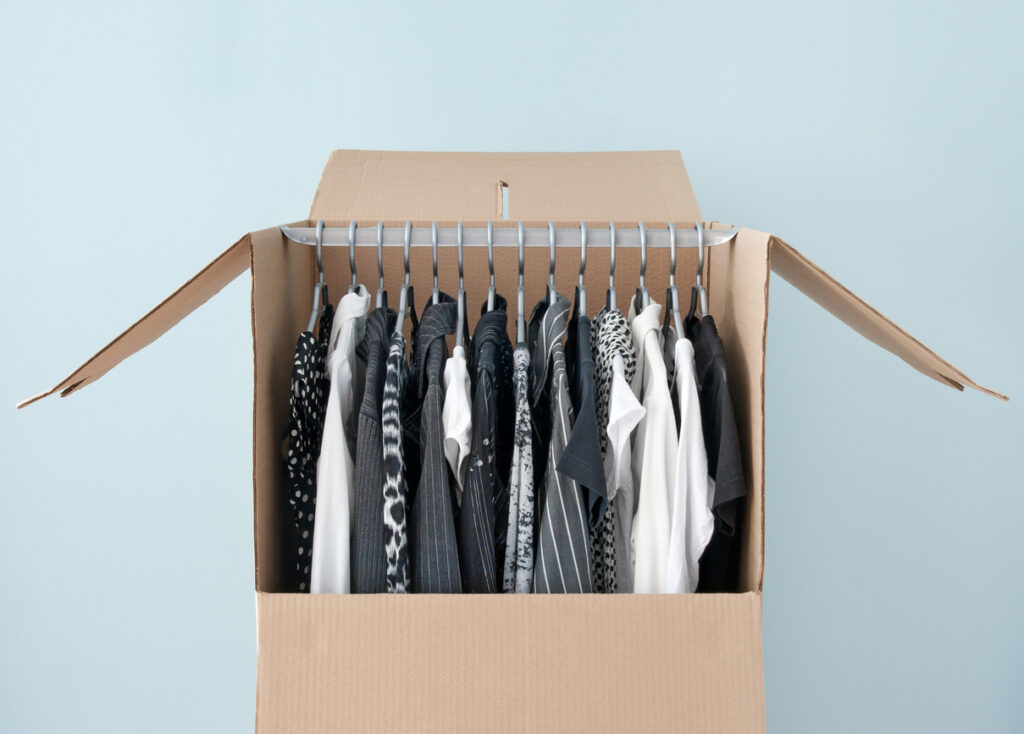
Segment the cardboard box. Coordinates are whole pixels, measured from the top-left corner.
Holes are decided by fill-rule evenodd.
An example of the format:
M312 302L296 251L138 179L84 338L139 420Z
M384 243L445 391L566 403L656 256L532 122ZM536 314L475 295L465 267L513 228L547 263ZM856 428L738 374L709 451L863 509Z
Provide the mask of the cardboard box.
M246 270L251 271L254 354L254 519L258 632L257 732L423 732L644 731L749 732L765 730L760 600L764 573L764 374L769 275L773 270L854 329L931 378L958 389L967 386L1006 399L977 384L860 299L778 237L744 228L733 243L709 249L706 275L711 307L725 345L748 482L747 525L743 528L741 594L657 596L411 595L312 595L292 593L283 539L291 516L282 489L281 441L288 423L290 376L295 339L308 320L316 271L313 248L288 242L276 227L248 233L184 285L53 388L21 404L58 392L65 397L103 376L118 363L149 344ZM548 223L635 226L639 219L653 227L696 222L702 218L679 153L669 151L571 154L520 154L335 151L327 162L306 225L323 218L329 226L361 225L444 224L515 226L519 218L536 227ZM465 271L472 321L486 292L486 248L466 248ZM344 293L350 277L345 247L324 248L325 269L334 299ZM544 295L547 250L527 249L527 308ZM513 247L495 250L497 289L514 303L517 253ZM602 297L607 284L608 250L591 247L588 252L587 290ZM667 283L668 249L650 249L647 273L651 296L660 301ZM617 283L624 294L638 281L639 249L618 249ZM412 250L412 278L421 301L432 285L429 247ZM557 279L562 293L572 293L579 254L560 249ZM386 281L393 291L402 278L402 248L384 248ZM356 268L372 292L376 276L376 249L359 248ZM695 250L680 249L677 273L685 293L696 267ZM450 262L441 268L441 288L456 291L457 272ZM501 221L503 185L507 185L509 221Z

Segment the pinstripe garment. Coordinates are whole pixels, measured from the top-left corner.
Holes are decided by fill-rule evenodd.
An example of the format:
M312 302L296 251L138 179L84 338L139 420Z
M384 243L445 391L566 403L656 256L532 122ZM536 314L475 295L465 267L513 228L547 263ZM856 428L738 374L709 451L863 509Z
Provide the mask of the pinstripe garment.
M568 301L559 295L554 304L539 303L531 320L531 336L536 336L531 349L531 375L535 423L549 429L546 437L543 479L543 497L539 499L540 517L534 578L534 593L587 593L592 591L592 566L586 506L582 488L576 480L558 471L557 467L571 436L573 420L563 342L567 327ZM542 411L549 414L544 424L536 419ZM536 329L533 322L540 319Z
M461 593L462 589L455 529L453 479L444 453L442 415L444 390L443 371L447 356L446 335L454 334L458 307L452 297L441 294L438 303L428 305L421 318L418 328L414 353L415 371L420 408L420 474L410 507L410 553L412 565L412 591L419 593Z
M509 507L509 495L507 486L511 443L512 391L511 387L512 353L507 333L506 300L496 295L494 310L483 312L477 324L473 341L473 367L472 440L461 506L458 515L459 556L464 591L478 593L494 593L500 589L505 554Z
M385 480L382 446L382 405L388 347L396 316L394 310L378 308L370 312L367 318L365 336L357 351L360 359L365 361L365 385L359 411L356 435L354 498L351 562L351 593L384 593L387 589L387 562L384 517L384 496L382 490Z
M512 456L509 483L509 506L507 540L502 587L504 592L528 593L532 591L534 565L534 518L535 512L532 421L530 406L529 376L530 354L527 344L517 344L513 354L513 372L515 399L515 418Z

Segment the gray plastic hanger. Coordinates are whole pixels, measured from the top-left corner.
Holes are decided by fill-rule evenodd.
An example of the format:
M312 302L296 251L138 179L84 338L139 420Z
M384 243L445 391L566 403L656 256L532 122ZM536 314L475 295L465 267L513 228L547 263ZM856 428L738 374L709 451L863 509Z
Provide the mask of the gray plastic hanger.
M466 295L464 285L463 258L463 224L460 220L457 225L457 253L458 263L459 285L457 299L457 319L455 339L455 347L462 347L464 339L466 308Z
M517 344L522 344L526 343L525 308L524 273L525 235L523 222L520 221L518 227L518 277L517 300Z
M493 222L488 221L487 230L487 244L488 256L489 278L489 285L487 299L487 312L494 310L496 290L495 283L493 253Z
M327 290L324 273L322 257L324 224L323 220L318 220L316 227L316 263L318 274L318 279L314 287L312 311L306 330L313 333L318 318L321 311L321 301L327 301Z
M385 286L383 263L383 222L379 221L377 227L377 259L379 280L378 289L376 293L376 307L379 308L387 309L387 294Z
M585 222L580 221L581 245L580 264L578 278L578 291L577 300L580 317L585 316L587 308L586 293L584 281L587 253L587 228Z
M640 240L641 258L641 263L639 277L639 286L636 291L634 305L635 310L638 312L646 308L650 303L650 298L646 283L647 247L646 228L643 222L638 222L638 228Z
M606 296L606 306L609 311L613 311L617 309L617 296L615 286L616 246L615 226L614 222L609 222L609 240L610 254L609 277L609 284Z
M554 305L557 299L557 292L555 284L556 252L556 243L554 223L550 220L548 224L549 242L549 265L548 286L547 288L549 305ZM523 240L522 233L519 240ZM522 229L522 223L519 228Z
M433 287L431 300L433 304L437 304L439 300L438 275L438 233L436 221L432 221L432 259L433 281Z
M355 247L357 224L356 220L351 220L349 227L349 261L351 276L351 282L349 288L350 293L355 292L358 287L358 283L355 256Z
M407 220L405 226L405 233L403 257L404 269L404 280L400 292L399 307L395 327L394 334L401 334L403 331L405 316L408 309L408 300L410 287L410 244L412 229L412 224L411 220Z
M670 306L671 312L671 316L676 334L679 338L683 337L681 311L680 311L678 290L675 278L676 264L676 231L674 223L670 222L668 226L669 232L670 265L669 276L669 286L666 293L666 300ZM665 316L667 322L668 315Z

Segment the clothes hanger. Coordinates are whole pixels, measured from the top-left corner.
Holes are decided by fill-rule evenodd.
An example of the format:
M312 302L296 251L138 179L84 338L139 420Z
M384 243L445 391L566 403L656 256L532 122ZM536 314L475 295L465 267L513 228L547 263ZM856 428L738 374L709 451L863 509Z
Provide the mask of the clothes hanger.
M455 347L462 347L464 338L466 305L466 295L464 287L463 256L463 224L460 220L457 225L457 253L458 263L459 285L457 299L457 319L455 341Z
M488 221L487 230L487 244L488 256L489 278L489 285L487 299L487 312L494 310L496 292L495 287L495 283L493 253L493 222Z
M377 259L379 279L378 289L376 293L376 307L384 309L388 307L387 293L385 286L383 264L383 222L379 221L377 227Z
M613 311L617 309L617 297L614 283L615 279L616 255L615 226L614 222L609 222L610 261L609 272L609 284L606 296L606 306L609 311Z
M403 333L404 323L409 300L409 293L411 289L410 280L410 266L409 262L410 244L412 229L412 224L411 220L407 220L405 226L404 249L403 253L404 273L404 279L400 293L399 306L394 333L396 335Z
M548 287L548 297L549 305L554 305L557 299L557 292L555 284L556 250L555 229L553 221L549 221L548 225L549 241L549 264Z
M518 226L518 278L517 301L517 344L525 344L527 339L526 335L525 316L524 265L525 235L524 226L521 220Z
M639 277L639 286L636 291L634 303L635 310L639 312L646 308L650 303L649 293L646 284L647 249L646 228L643 222L638 222L638 228L640 240L641 258L641 263Z
M678 338L683 336L678 290L675 278L676 264L676 231L674 223L670 222L668 226L669 232L670 265L669 274L669 286L666 292L666 301L670 309L666 311L665 324L668 324L670 317Z
M313 332L318 318L321 311L321 301L327 302L327 288L325 280L322 257L324 224L323 220L318 220L316 227L316 262L318 274L318 279L314 287L312 310L306 331Z
M580 224L581 238L581 247L580 264L578 278L578 287L577 300L580 317L586 316L586 293L584 280L587 252L587 228L585 222L581 220Z
M703 283L703 274L705 253L704 242L704 234L702 222L697 221L695 225L697 234L698 263L696 277L696 283L691 292L690 307L686 318L688 320L693 317L699 300L701 317L708 315L708 298L707 291Z
M431 302L436 305L439 301L438 276L438 233L436 221L432 221L432 257L433 279L433 286Z
M355 256L355 246L357 222L351 219L349 227L349 261L351 276L351 282L349 288L349 293L355 292L358 287L358 283Z

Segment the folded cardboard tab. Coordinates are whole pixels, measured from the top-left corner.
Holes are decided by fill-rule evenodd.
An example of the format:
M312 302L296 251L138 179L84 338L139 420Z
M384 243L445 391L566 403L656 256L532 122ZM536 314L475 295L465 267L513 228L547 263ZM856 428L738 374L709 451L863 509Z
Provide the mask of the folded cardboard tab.
M709 249L706 276L710 306L723 341L748 485L741 549L740 593L715 595L513 598L505 596L316 596L293 594L290 510L284 497L280 441L288 425L291 367L296 338L307 322L316 270L313 249L288 242L276 227L247 234L174 293L53 388L22 403L19 408L56 391L65 396L100 378L119 362L152 342L248 268L251 272L254 352L254 545L258 607L257 731L327 732L345 728L364 731L627 730L761 731L765 729L760 608L764 571L765 350L770 272L774 271L862 335L943 384L1006 397L976 383L859 298L779 238L742 228L733 242ZM679 153L663 151L604 153L439 153L335 151L327 163L309 214L330 224L430 221L516 226L514 220L634 224L699 221L701 216ZM332 294L344 293L350 278L346 248L324 248L324 266ZM526 303L545 295L547 250L527 249ZM515 295L517 254L510 248L495 248L495 277L499 294ZM483 297L478 285L488 281L486 250L467 247L464 258L471 299ZM585 278L588 290L603 294L609 267L608 248L590 248ZM626 292L638 280L639 249L619 249L615 276ZM667 283L667 251L650 251L646 278L656 300ZM412 280L419 294L431 290L429 249L412 252ZM560 251L555 283L568 294L575 283L579 254ZM399 283L403 269L401 248L383 249L385 283ZM376 251L360 247L355 254L359 273L376 275ZM696 252L680 250L678 273L694 272ZM441 288L454 286L454 267L441 270Z

